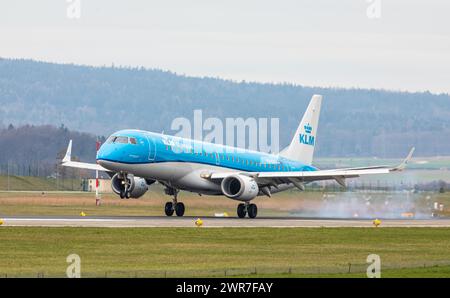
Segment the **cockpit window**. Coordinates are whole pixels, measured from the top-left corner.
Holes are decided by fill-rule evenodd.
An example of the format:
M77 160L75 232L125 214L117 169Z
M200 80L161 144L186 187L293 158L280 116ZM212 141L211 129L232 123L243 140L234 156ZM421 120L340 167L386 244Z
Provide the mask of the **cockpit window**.
M122 136L112 136L108 138L107 143L116 143L127 144L129 139L128 137Z
M115 143L127 144L128 142L128 137L120 136L116 137L116 138L114 142Z
M114 143L114 142L117 137L115 136L110 136L106 142L107 143Z
M130 143L133 144L137 144L136 138L131 137L130 139Z

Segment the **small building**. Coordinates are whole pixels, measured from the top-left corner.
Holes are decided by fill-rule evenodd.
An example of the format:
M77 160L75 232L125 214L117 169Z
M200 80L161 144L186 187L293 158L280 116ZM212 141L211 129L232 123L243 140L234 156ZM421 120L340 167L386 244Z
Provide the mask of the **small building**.
M96 190L96 179L94 178L85 178L87 179L83 179L83 188L82 186L83 191L90 192L95 192ZM99 192L102 193L112 193L111 183L111 179L103 179L99 178Z

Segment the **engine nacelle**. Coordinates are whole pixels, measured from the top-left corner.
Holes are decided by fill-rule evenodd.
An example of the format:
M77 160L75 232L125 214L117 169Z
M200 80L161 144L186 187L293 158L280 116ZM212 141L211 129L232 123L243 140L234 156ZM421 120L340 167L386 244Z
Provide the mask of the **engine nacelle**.
M259 194L259 189L258 185L254 179L250 177L242 175L237 174L235 175L231 175L223 179L221 185L221 189L223 194L229 198L242 201L249 201L255 198Z
M111 185L113 192L121 196L121 198L129 197L132 198L138 198L144 195L148 189L148 182L143 178L133 176L135 175L129 174L125 175L120 173L118 173L113 176L111 181ZM127 188L128 194L125 191Z

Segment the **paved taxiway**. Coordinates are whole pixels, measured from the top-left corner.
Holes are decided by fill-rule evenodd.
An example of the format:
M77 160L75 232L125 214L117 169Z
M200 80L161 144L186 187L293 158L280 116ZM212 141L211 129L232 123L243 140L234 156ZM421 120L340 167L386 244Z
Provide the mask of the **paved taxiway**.
M180 218L174 217L157 216L141 217L127 217L123 216L107 217L97 217L43 216L18 216L14 217L3 217L3 226L23 226L70 227L196 227L195 223L196 217L184 217ZM219 217L202 217L203 227L373 227L373 221L370 219L332 219L310 218L286 217L281 218L275 217L259 217L255 219L242 219L230 217L225 218ZM381 227L450 227L450 219L381 219Z

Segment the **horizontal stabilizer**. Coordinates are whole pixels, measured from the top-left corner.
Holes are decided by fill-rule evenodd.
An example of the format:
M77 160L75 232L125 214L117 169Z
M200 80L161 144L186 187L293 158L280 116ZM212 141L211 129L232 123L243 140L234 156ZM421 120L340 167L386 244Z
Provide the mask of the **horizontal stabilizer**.
M95 163L88 163L72 161L71 159L72 145L72 140L70 140L69 143L66 153L62 161L62 166L76 168L92 170L95 170L108 172L109 170L106 169L99 165Z

